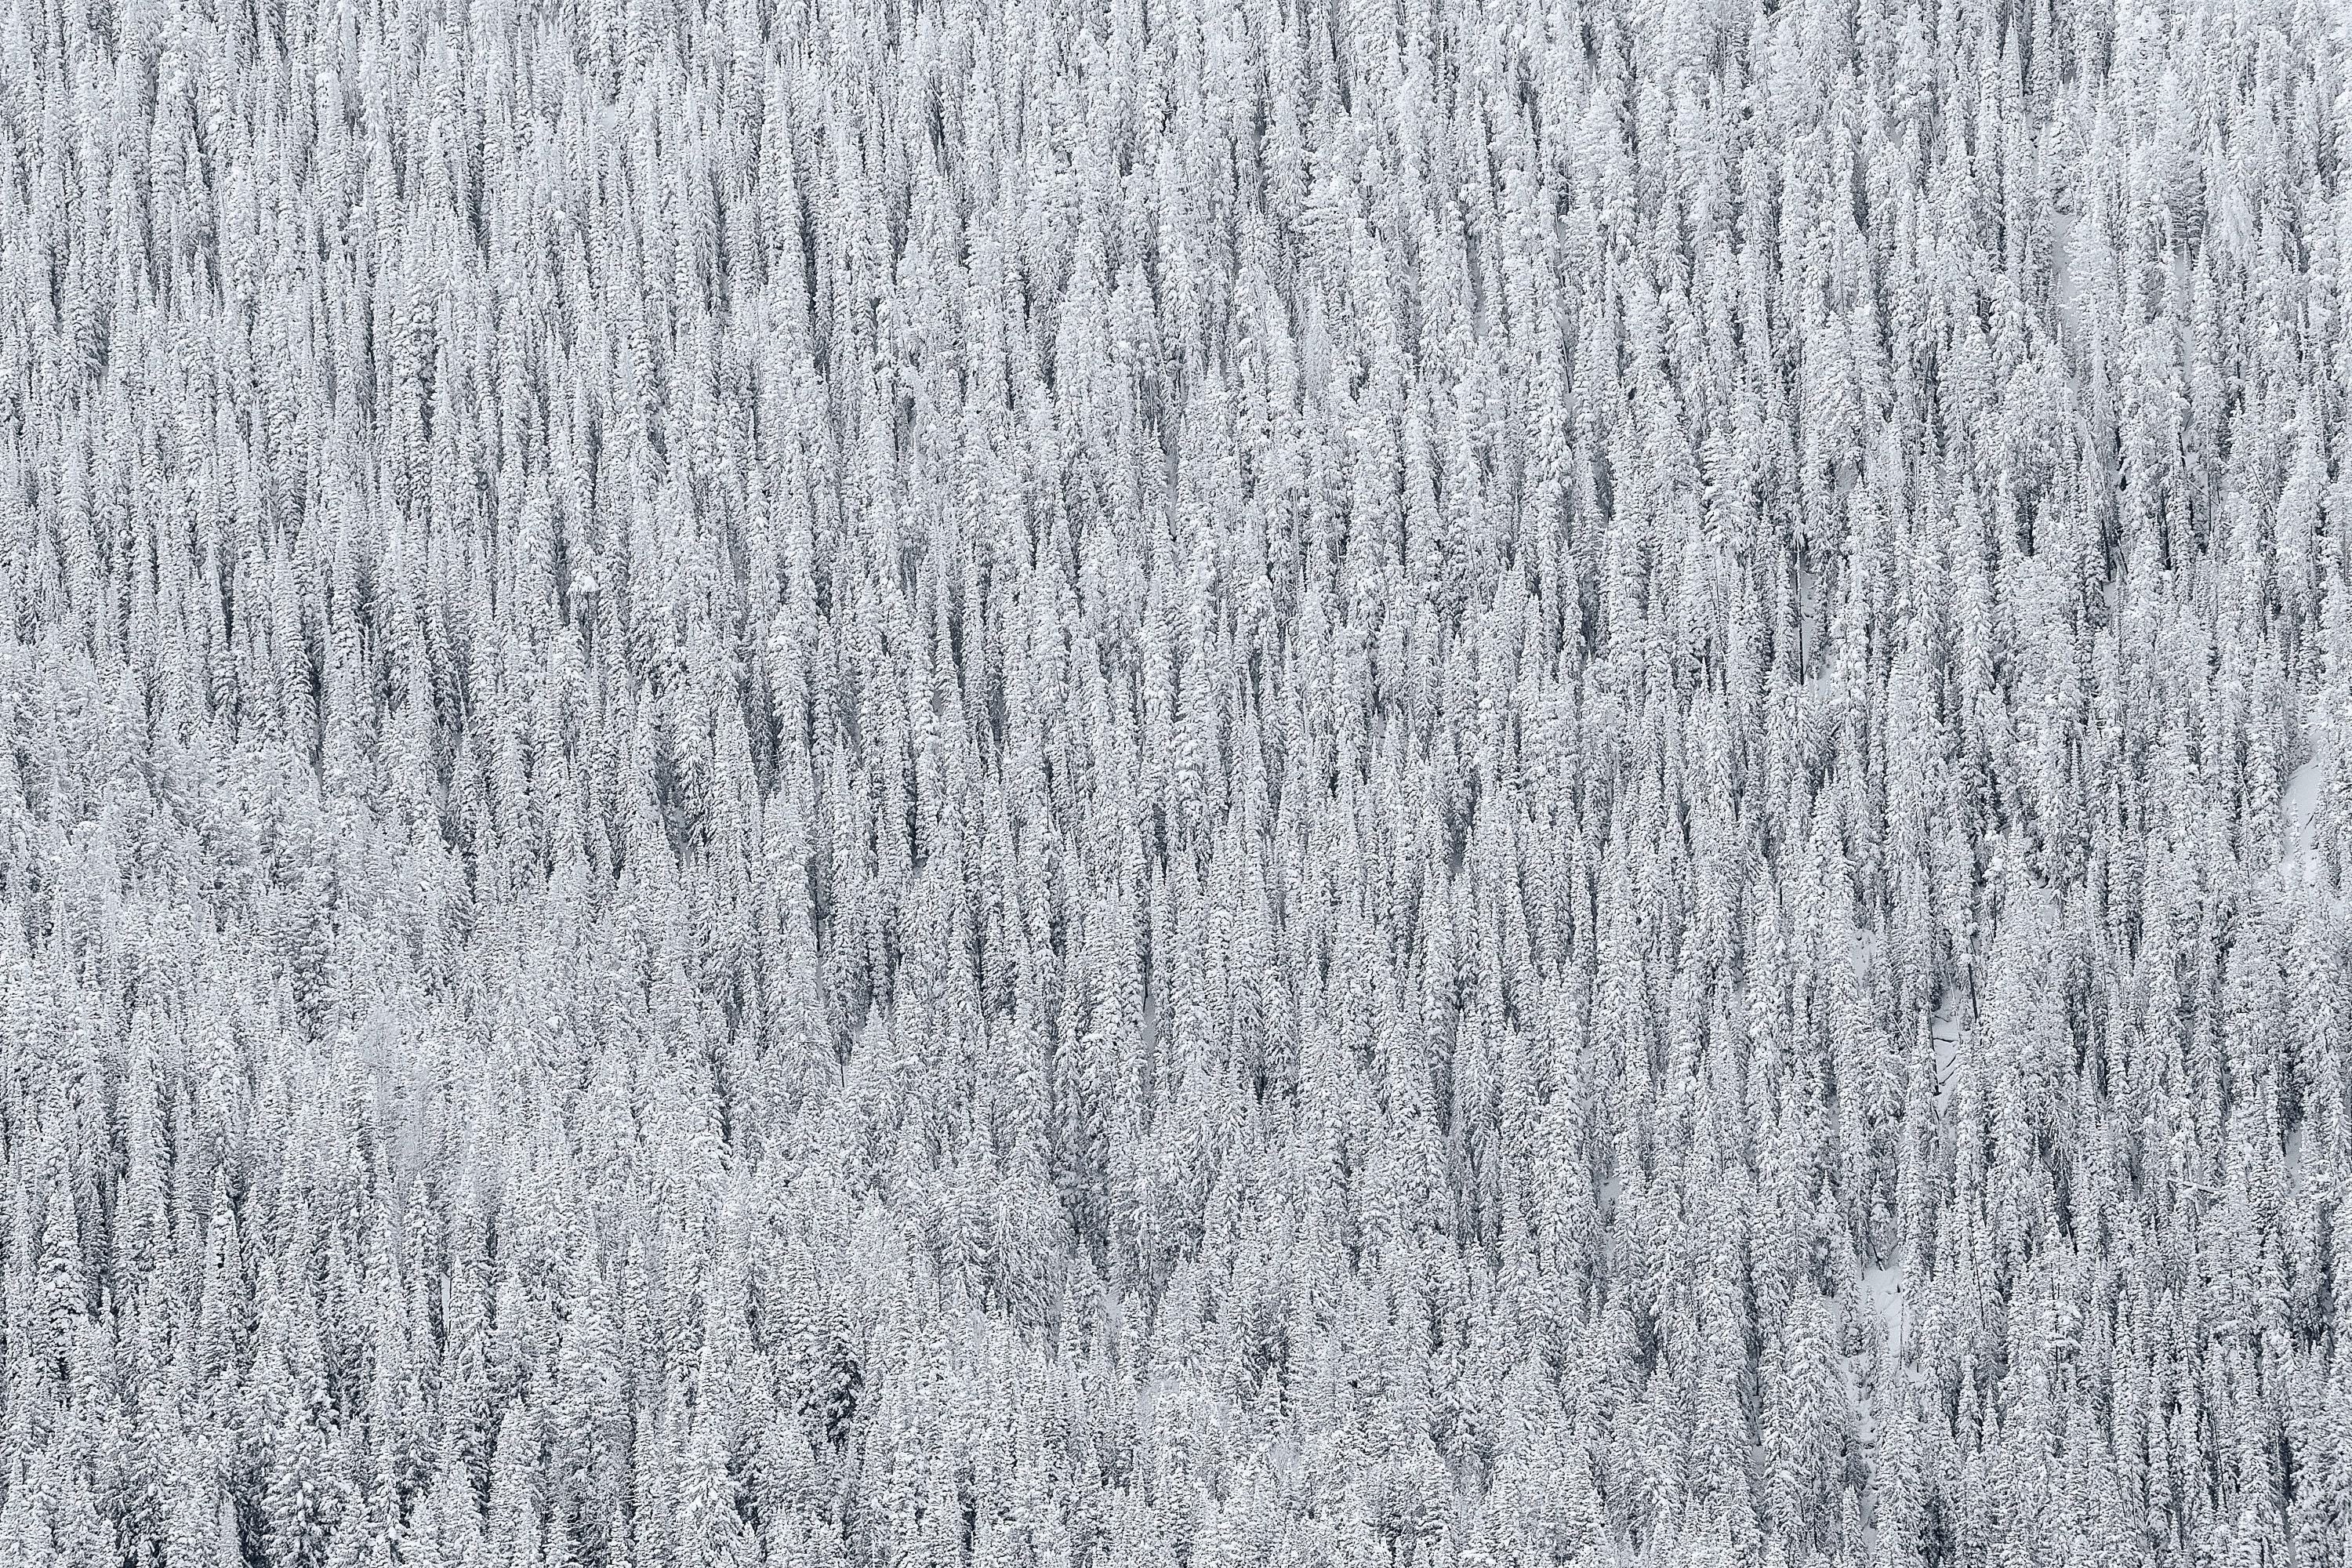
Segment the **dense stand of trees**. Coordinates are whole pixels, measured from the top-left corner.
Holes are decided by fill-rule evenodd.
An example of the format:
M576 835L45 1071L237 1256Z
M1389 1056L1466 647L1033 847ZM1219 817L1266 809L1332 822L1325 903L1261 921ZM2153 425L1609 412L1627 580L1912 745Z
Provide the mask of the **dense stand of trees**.
M0 0L0 1562L78 1568L976 1568L1352 1563L2342 1564L2352 1560L2352 933L2342 895L2352 824L2352 35L2327 0Z

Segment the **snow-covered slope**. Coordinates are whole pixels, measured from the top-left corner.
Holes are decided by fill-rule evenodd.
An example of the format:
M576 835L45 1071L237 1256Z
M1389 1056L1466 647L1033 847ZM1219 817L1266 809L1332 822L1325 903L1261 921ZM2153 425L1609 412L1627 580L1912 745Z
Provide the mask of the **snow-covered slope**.
M0 22L0 1563L105 1568L1110 1568L1110 1564L2340 1563L2347 1561L2347 952L2329 716L2347 713L2352 56L2326 4L1020 0L7 0Z

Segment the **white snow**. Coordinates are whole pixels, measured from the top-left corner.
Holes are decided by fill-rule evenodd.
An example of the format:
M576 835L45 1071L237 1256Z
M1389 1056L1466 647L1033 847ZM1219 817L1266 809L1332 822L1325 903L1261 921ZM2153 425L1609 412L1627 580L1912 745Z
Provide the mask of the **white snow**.
M1956 984L1947 989L1930 1017L1929 1028L1936 1078L1934 1101L1939 1116L1946 1112L1957 1071L1957 1058L1962 1023L1961 1011L1966 999L1964 988Z
M1904 1335L1906 1317L1902 1281L1904 1257L1899 1250L1887 1260L1869 1266L1861 1272L1863 1298L1881 1329L1891 1363L1900 1363L1905 1348Z
M2285 830L2281 868L2282 879L2290 886L2315 886L2323 870L2316 851L2316 816L2326 775L2323 755L2316 752L2291 773L2283 796L2282 810Z

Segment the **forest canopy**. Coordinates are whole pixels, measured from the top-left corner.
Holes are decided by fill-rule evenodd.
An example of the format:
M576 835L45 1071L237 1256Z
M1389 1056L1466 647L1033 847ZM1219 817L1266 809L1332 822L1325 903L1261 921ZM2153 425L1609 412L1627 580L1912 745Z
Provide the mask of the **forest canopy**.
M2336 1564L2352 1553L2352 21L2314 0L0 0L0 1561L30 1568L1530 1568L1538 1564Z

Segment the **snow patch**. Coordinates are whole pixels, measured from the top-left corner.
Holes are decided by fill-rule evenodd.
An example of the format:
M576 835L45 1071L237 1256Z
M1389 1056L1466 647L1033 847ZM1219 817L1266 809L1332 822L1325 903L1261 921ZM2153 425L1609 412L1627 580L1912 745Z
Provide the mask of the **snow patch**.
M1870 985L1873 965L1883 952L1885 942L1883 935L1859 924L1850 930L1846 944L1847 955L1858 984L1867 992Z
M2087 247L2080 237L2081 221L2076 214L2062 206L2054 214L2051 299L2061 341L2071 347L2084 343L2089 335L2080 265Z
M1891 1362L1900 1363L1903 1355L1906 1316L1902 1280L1905 1254L1899 1249L1885 1261L1864 1268L1861 1276L1863 1299L1880 1326Z
M1958 1047L1961 1026L1960 1016L1961 993L1957 985L1947 990L1930 1017L1930 1040L1934 1056L1935 1079L1934 1102L1939 1117L1947 1111L1952 1086L1956 1077Z
M1796 569L1796 584L1799 605L1800 672L1801 682L1810 688L1816 676L1815 666L1828 667L1822 645L1826 639L1824 618L1820 612L1824 589L1820 570L1808 563L1805 552L1800 552Z
M2326 773L2323 753L2315 749L2313 755L2294 770L2288 780L2282 805L2284 831L2281 871L2282 880L2291 888L2317 886L2322 864L2317 851L2316 816Z

